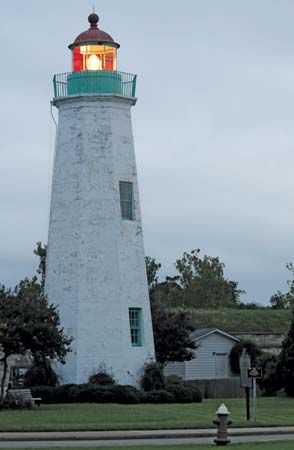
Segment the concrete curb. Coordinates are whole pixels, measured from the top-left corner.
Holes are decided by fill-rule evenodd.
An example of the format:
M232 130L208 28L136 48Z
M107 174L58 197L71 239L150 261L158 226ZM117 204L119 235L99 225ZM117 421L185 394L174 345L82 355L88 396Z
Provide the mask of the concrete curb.
M158 439L189 438L203 438L216 436L216 429L190 429L188 430L149 430L127 431L82 431L48 432L0 432L0 441L64 441L71 440L75 441L84 440L121 440L144 439ZM229 430L229 436L252 436L273 435L294 434L294 427L262 427L257 428L233 428Z

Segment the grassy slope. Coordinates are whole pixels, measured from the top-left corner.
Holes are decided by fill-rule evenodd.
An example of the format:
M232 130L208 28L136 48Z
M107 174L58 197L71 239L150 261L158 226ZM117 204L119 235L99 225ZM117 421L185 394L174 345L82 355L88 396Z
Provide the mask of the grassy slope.
M13 431L80 430L165 429L204 428L211 428L214 415L221 401L217 400L207 400L200 404L164 404L156 405L152 404L130 405L104 404L79 404L57 405L42 405L40 409L36 408L31 411L0 411L0 431ZM286 398L258 398L257 421L248 423L245 419L245 404L244 399L229 399L225 401L231 413L234 427L261 426L294 425L294 399Z
M229 332L235 332L239 331L246 332L266 332L285 333L289 326L291 318L291 311L287 310L274 310L268 309L246 310L225 308L223 309L191 309L193 323L196 328L217 327Z
M293 441L277 441L275 442L252 443L240 444L232 444L228 447L231 449L240 450L293 450ZM99 450L117 450L118 448L122 448L125 450L163 450L167 449L178 450L208 450L213 448L211 444L207 445L184 445L168 446L164 445L158 446L148 446L114 447L99 447ZM75 450L97 450L97 446L95 449L94 447L80 448L75 447ZM54 446L49 449L43 449L46 450L53 450ZM37 450L35 449L25 449L28 450Z

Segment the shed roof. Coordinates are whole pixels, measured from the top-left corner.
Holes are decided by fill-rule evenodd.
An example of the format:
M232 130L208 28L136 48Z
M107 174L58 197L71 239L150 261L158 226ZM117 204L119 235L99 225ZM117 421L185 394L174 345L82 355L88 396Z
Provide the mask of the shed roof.
M197 329L192 332L190 337L193 341L197 341L202 339L212 334L217 333L229 339L239 342L240 340L239 338L217 328L204 328L200 329Z

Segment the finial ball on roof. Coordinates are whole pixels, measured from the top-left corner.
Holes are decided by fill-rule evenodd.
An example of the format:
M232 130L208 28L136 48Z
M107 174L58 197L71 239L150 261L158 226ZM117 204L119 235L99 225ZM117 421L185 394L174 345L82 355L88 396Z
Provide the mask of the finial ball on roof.
M95 13L91 13L88 18L88 20L91 25L91 27L97 27L97 24L99 20L99 16Z

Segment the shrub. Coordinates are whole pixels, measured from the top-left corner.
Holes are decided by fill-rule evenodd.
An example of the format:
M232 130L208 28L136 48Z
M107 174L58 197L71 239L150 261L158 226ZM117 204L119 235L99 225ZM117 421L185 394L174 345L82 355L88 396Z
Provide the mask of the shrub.
M129 385L121 386L123 385L115 385L117 386L113 386L113 390L116 394L117 395L118 403L127 404L135 404L140 403L141 399L141 392L134 387Z
M47 386L34 386L36 387L31 387L31 391L33 399L34 398L42 398L42 402L45 403L54 403L54 396L56 389L55 387Z
M278 359L277 368L277 374L279 378L280 382L280 387L284 389L288 396L294 397L294 385L293 381L294 375L294 309L293 311L292 321L287 335L282 344L281 352Z
M140 393L137 389L132 386L112 385L99 386L97 385L86 384L79 386L79 392L77 397L77 401L83 403L87 402L92 403L111 403L132 404L136 404L140 402Z
M89 377L89 382L90 384L99 385L114 385L115 383L113 376L105 372L100 371L100 372L94 374Z
M173 403L175 402L175 398L173 394L165 390L151 390L153 391L144 392L142 395L141 402L144 403Z
M112 390L112 387L106 386L100 386L91 384L78 385L78 391L76 401L80 403L105 403L114 402Z
M169 385L171 386L167 386L167 391L172 394L174 395L175 401L175 402L180 403L192 403L193 401L194 395L193 390L189 387L188 387L181 385Z
M240 374L239 359L243 349L246 348L247 352L250 355L251 359L251 363L253 367L256 363L257 359L261 356L262 352L260 348L254 343L250 341L242 341L241 339L241 341L235 344L231 351L229 356L230 362L230 366L233 373L233 374L238 375Z
M193 402L198 403L202 402L202 394L195 382L191 381L185 381L183 384L183 386L187 387L191 390L193 397Z
M67 385L56 386L58 387L45 386L31 387L32 397L40 397L44 403L72 403L77 401L79 389L78 385L72 384L65 384Z
M143 390L147 392L150 391L157 390L161 390L165 388L165 383L162 366L159 364L155 362L149 362L151 363L146 363L144 367L144 372L141 379L141 386Z
M58 383L58 376L52 368L49 360L45 359L46 360L38 361L34 362L33 367L29 368L25 375L24 382L24 387L43 386L56 386Z
M260 361L260 365L263 371L263 376L261 380L257 380L259 388L261 389L262 395L269 396L277 395L277 391L281 388L281 381L278 375L277 370L278 356L274 355L267 355Z
M53 398L55 403L71 403L76 401L79 390L77 385L73 384L67 384L65 385L57 386L55 389L54 396Z
M90 384L85 384L79 385L69 384L56 387L47 387L47 386L32 388L32 393L34 397L37 396L42 398L44 403L71 403L75 402L80 403L111 403L134 404L139 403L141 396L139 391L135 388L131 386L111 385L105 385L105 386Z
M105 386L90 384L83 384L79 385L69 384L55 387L45 386L35 387L31 388L33 397L41 397L44 403L114 403L126 404L151 403L170 403L175 402L184 403L201 401L201 396L196 386L174 385L167 386L167 390L153 390L142 393L132 386L114 385L105 385Z
M0 409L13 410L27 409L31 409L33 405L32 401L28 400L24 400L19 398L14 397L13 395L9 395L9 392L8 392L2 404L0 404Z

